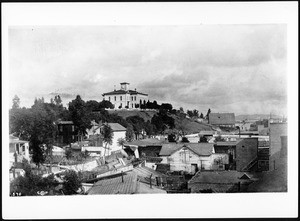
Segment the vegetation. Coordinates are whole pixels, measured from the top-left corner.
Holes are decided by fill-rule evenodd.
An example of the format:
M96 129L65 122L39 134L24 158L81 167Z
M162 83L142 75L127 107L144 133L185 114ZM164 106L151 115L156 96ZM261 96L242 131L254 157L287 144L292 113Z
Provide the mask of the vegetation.
M69 195L76 194L76 191L81 187L82 175L72 170L69 170L64 173L64 176L63 181L64 179L63 187L63 191L65 195Z

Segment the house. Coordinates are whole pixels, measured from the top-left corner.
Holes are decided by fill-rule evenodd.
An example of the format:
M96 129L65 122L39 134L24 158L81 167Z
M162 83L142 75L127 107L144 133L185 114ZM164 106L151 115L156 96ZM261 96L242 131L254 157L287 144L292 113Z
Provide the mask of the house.
M215 143L214 147L215 153L227 153L228 155L228 165L225 165L225 169L228 170L246 171L253 170L257 170L258 152L258 138L243 138L245 139L240 139L236 141L218 142Z
M20 140L19 138L12 135L9 135L9 158L10 166L12 166L15 164L13 163L22 162L24 158L25 159L29 161L30 161L29 148L29 141Z
M163 159L161 163L170 165L170 171L184 171L191 174L195 174L199 170L207 170L211 169L212 165L212 160L211 156L214 152L214 145L210 143L169 143L167 144L163 144L162 148L159 154L159 156Z
M254 181L253 176L248 173L241 172L235 171L199 171L188 183L188 188L191 189L191 193L215 193L238 192L246 192L248 185Z
M65 156L65 150L63 148L55 146L53 146L52 151L52 155L55 156Z
M110 155L112 153L110 152L117 151L123 149L123 147L118 144L118 140L121 139L125 139L126 137L126 128L121 125L118 123L104 123L107 125L112 129L113 135L112 139L112 143L110 144L104 142L103 145L103 146L107 148L107 152L106 155ZM103 123L101 127L100 125L100 132L101 134L103 133L103 129L104 125Z
M57 141L62 144L69 144L75 141L76 139L75 127L73 121L60 121L57 123L58 129L58 136Z
M148 100L148 94L142 93L135 90L130 90L129 87L129 83L125 82L121 83L120 82L121 87L120 90L116 90L102 94L104 100L110 101L114 106L114 109L120 109L122 108L131 109L140 107L143 103L145 105Z
M159 140L155 138L146 138L148 139L139 140L135 140L131 142L127 142L124 144L125 150L127 153L128 151L130 155L135 155L136 158L141 158L139 159L145 160L145 166L151 168L156 169L156 164L161 162L162 160L159 156L160 151L163 143L167 143L167 141L163 140ZM130 152L133 153L133 154L130 154Z
M234 128L235 126L235 117L234 113L210 113L209 116L209 124L213 125L214 126L223 127L227 127Z
M96 123L94 119L92 122L91 120L91 128L90 128L86 130L87 136L88 138L93 137L96 135L100 135L100 126L97 122Z

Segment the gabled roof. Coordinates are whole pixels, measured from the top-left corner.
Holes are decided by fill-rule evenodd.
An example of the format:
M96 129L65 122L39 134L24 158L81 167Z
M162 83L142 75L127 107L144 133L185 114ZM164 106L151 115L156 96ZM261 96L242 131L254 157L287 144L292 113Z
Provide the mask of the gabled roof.
M169 144L164 144L163 143L162 148L159 154L161 156L169 156L176 152L184 147L188 148L196 154L202 156L208 156L212 154L213 152L214 144L212 143L171 143L167 143Z
M126 128L121 125L118 123L107 123L111 128L113 131L126 131Z
M109 95L114 95L127 94L134 95L138 94L148 96L148 94L143 93L135 91L136 90L129 90L125 91L127 90L123 90L119 89L121 90L117 90L106 93L103 93L102 96Z
M210 113L209 116L209 124L216 125L230 125L235 124L235 117L234 113Z

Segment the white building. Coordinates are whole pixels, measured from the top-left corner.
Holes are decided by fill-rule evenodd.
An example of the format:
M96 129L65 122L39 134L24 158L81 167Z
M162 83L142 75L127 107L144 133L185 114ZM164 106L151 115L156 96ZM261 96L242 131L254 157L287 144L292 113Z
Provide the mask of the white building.
M112 129L113 133L112 143L111 144L107 144L107 147L104 141L103 143L103 147L105 147L109 148L105 151L107 151L105 154L106 156L111 154L111 152L121 150L122 148L123 147L118 144L118 140L123 138L124 140L126 137L126 128L121 125L117 123L105 123ZM102 133L103 127L104 125L100 127L101 134Z
M125 108L131 109L135 108L139 108L141 104L145 104L148 100L148 94L141 93L136 91L136 89L134 90L130 90L129 87L129 83L125 82L121 83L120 82L121 87L120 90L118 90L114 89L114 91L102 94L104 100L110 101L114 106L114 109Z
M10 166L12 166L14 162L22 162L23 159L30 161L29 148L29 141L25 141L21 140L17 137L10 135L9 138L9 152L10 162Z

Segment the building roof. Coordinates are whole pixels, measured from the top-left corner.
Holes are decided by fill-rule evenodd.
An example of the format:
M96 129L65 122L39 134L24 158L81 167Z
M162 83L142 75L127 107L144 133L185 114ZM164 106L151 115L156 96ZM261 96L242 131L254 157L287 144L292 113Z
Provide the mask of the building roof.
M123 145L131 146L129 145L140 146L163 146L161 145L167 141L163 140L160 140L153 138L146 138L148 139L136 140L129 142L127 142Z
M233 170L229 171L225 170L226 171L199 171L189 182L189 184L195 183L200 184L198 183L206 184L229 183L236 183L241 181L247 178L246 180L250 179L253 177L249 174L244 172L234 171Z
M241 183L248 184L252 182L252 176L243 172L233 171L199 171L188 183L189 188L193 188L201 190L210 189L214 192L226 192L235 187L239 182Z
M209 116L209 124L216 125L230 125L235 124L235 117L234 113L210 113Z
M182 148L185 147L189 149L198 155L204 156L202 155L208 156L212 154L213 152L214 144L212 143L167 143L169 144L164 144L163 143L162 148L159 154L161 156L169 156L176 152Z
M58 124L73 124L73 121L59 121Z
M238 140L236 141L223 141L217 142L216 141L215 146L235 146L242 140Z
M200 130L199 135L211 135L211 136L217 133L215 132L217 131L201 131Z
M124 182L122 182L122 177L121 175L117 176L111 178L103 179L95 183L91 189L88 192L89 195L106 194L132 194L136 193L137 189L137 174L134 172L128 172L123 174L123 178Z
M148 94L143 93L135 91L136 90L129 90L125 91L127 90L123 90L119 89L121 90L115 90L110 92L104 93L103 92L102 96L109 95L118 95L125 94L136 95L138 94L148 96Z
M126 131L126 128L121 125L118 123L107 123L107 125L109 125L113 131Z

